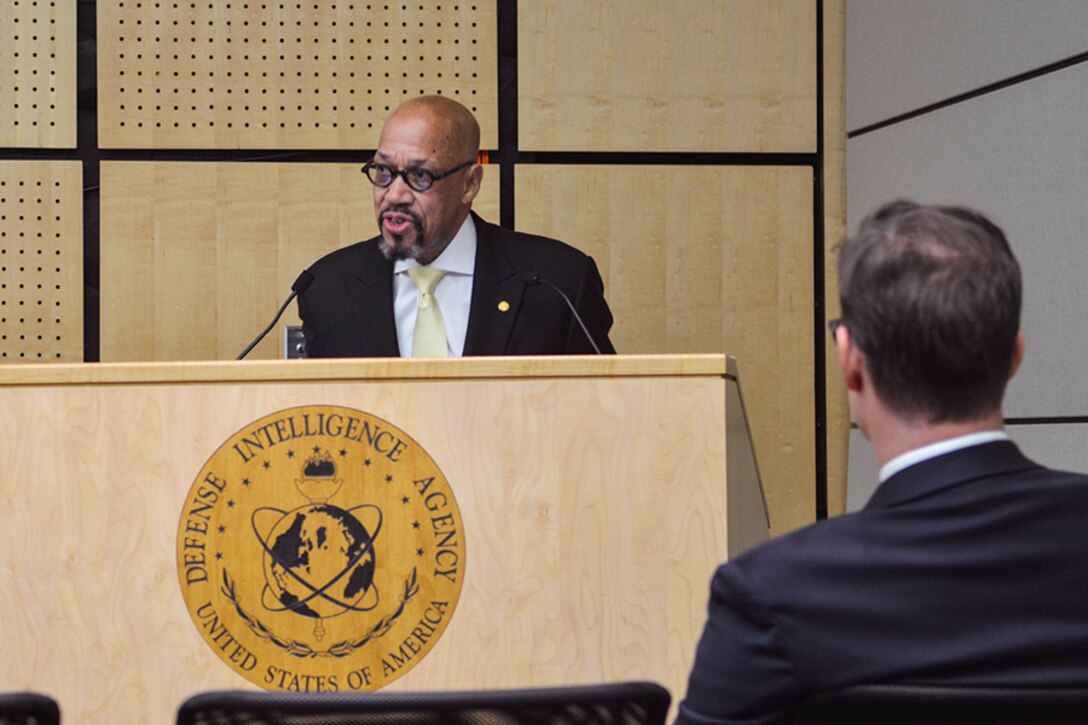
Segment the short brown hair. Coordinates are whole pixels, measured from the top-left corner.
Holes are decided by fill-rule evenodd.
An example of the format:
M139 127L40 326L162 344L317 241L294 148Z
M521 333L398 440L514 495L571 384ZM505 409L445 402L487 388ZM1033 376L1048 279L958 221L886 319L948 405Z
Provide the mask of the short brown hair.
M970 420L999 408L1011 368L1021 311L1021 273L1002 230L978 212L963 207L927 206L908 201L895 201L881 207L862 222L856 235L841 247L838 266L842 319L864 357L878 395L899 414L933 422Z

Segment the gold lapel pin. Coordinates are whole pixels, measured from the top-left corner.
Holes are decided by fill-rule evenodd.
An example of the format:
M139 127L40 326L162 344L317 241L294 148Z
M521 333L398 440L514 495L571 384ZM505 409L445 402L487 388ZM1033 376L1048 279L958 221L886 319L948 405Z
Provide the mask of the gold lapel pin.
M505 313L510 310L510 305L508 301L503 300L498 303L498 310Z

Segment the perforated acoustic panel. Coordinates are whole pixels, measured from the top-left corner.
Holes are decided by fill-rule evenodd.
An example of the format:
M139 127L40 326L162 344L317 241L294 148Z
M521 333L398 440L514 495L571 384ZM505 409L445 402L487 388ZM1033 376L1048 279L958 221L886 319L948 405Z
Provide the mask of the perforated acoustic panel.
M4 0L0 5L0 74L0 147L74 147L76 142L76 4L73 0Z
M426 0L371 2L360 0L98 0L99 142L106 148L215 148L310 149L375 148L382 121L391 109L413 96L440 93L461 101L475 113L481 125L483 148L497 148L497 34L495 0Z
M75 161L0 161L0 363L83 362L82 323L82 176L80 163Z

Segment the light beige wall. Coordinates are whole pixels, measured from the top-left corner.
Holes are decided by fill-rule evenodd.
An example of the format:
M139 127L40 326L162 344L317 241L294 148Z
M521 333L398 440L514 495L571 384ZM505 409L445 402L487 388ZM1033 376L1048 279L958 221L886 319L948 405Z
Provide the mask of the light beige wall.
M850 87L847 99L847 121L849 130L856 130L1013 77L1084 53L1088 31L1088 6L1081 0L1049 0L1039 3L1012 0L920 0L868 0L850 3L847 18L848 44L846 50Z
M1082 273L1088 265L1088 207L1084 202L1088 176L1088 115L1084 113L1088 96L1088 4L1074 0L1052 0L1041 13L1038 6L1007 0L965 0L961 2L875 0L849 5L847 94L850 129L858 132L848 141L848 214L852 229L879 204L901 196L928 203L963 204L980 209L1003 228L1023 273L1024 301L1021 322L1026 338L1025 360L1007 389L1005 415L1013 420L1014 438L1040 440L1045 436L1061 442L1081 439L1088 410L1088 380L1083 363L1088 351L1084 319L1088 296ZM862 456L851 456L850 506L861 506L877 483ZM1073 445L1055 464L1088 471L1088 448ZM1067 60L1071 63L1042 73L1049 64ZM866 126L891 120L880 128L866 130ZM906 119L894 116L921 111ZM887 83L894 67L895 84ZM944 107L925 111L933 103Z

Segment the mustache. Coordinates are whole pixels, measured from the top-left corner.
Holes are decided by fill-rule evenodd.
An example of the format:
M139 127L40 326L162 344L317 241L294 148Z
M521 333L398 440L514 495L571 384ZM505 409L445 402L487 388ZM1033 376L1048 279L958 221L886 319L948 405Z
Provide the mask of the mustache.
M379 214L379 219L382 220L387 214L394 213L403 215L409 217L417 228L422 226L422 221L418 215L414 212L406 204L394 204L386 207L381 210Z

